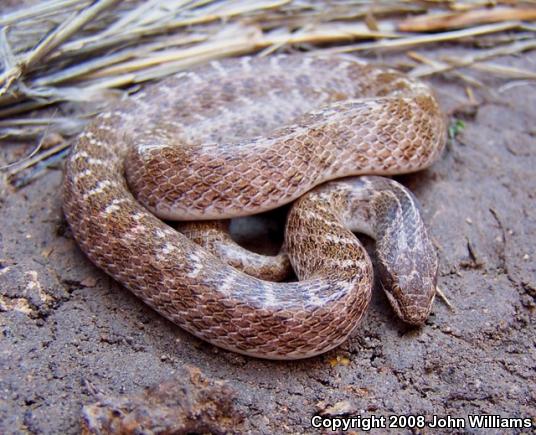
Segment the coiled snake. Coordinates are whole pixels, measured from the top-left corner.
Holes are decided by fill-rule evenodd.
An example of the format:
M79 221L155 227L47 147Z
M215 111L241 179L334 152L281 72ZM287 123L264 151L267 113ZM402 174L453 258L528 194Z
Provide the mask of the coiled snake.
M167 318L198 337L218 346L252 356L277 359L296 359L320 354L340 344L355 329L370 299L373 275L370 259L352 231L361 231L375 237L383 285L396 313L408 323L421 324L427 318L435 295L437 258L412 195L398 183L382 177L370 176L325 181L360 174L391 175L415 171L429 166L439 155L445 142L445 122L430 88L397 72L374 67L350 57L293 55L262 58L241 57L212 63L189 72L183 72L151 86L96 117L79 138L67 162L64 190L64 210L77 242L90 260ZM200 221L227 218L268 210L295 200L287 219L284 245L299 281L282 283L265 281L235 269L157 218ZM214 237L198 235L196 223L183 229L215 251ZM258 260L264 270L259 276L269 277L270 259ZM245 260L237 262L247 270Z

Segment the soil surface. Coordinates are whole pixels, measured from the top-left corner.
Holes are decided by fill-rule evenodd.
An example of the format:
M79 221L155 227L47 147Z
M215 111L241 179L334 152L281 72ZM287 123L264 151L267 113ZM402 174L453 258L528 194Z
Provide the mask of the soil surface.
M453 312L438 299L426 326L415 330L397 320L383 293L377 289L367 315L349 340L328 354L304 361L276 362L249 358L218 349L191 336L163 318L91 264L76 245L61 213L62 168L49 169L42 177L17 191L3 179L0 189L0 433L73 434L81 430L82 407L103 398L142 394L144 388L167 382L187 367L214 381L223 380L232 393L234 410L244 418L235 430L253 433L319 433L310 424L314 415L390 416L411 415L465 417L471 414L489 414L536 419L536 137L536 85L478 76L486 86L475 90L478 105L471 105L461 81L455 76L431 80L449 120L464 122L439 161L429 170L398 178L417 194L440 255L440 286L455 308ZM4 144L0 150L0 166L29 153L34 144ZM519 57L501 58L497 63L536 71L536 51ZM466 431L477 434L485 431L467 426ZM440 431L425 429L416 432L436 433ZM375 62L392 60L374 57Z

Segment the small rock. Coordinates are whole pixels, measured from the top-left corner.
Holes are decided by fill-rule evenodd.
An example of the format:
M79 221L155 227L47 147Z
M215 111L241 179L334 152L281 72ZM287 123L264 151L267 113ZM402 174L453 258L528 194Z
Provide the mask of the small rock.
M316 406L318 414L322 416L329 417L355 414L358 410L357 406L353 403L348 400L344 400L338 402L333 405L327 405L325 401L318 402Z
M117 397L106 397L93 404L83 407L82 424L82 434L148 434L152 433L167 434L205 433L218 434L230 434L241 433L243 417L233 406L234 392L225 382L207 379L195 366L183 369L172 379L160 383L137 395Z
M84 278L80 283L83 287L92 288L96 286L97 282L96 278L91 276L87 276L89 277Z

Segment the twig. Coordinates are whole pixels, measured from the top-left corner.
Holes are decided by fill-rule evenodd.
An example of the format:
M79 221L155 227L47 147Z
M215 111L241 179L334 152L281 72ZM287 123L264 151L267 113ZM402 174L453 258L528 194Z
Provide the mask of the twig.
M447 306L452 312L455 312L455 308L454 307L449 300L443 291L438 287L436 287L436 293L440 298Z
M525 21L536 20L536 8L513 8L499 7L491 9L481 9L470 11L441 13L433 14L429 13L401 21L398 25L398 30L406 32L427 32L466 27L477 24L491 23L509 21Z
M408 73L413 77L421 77L425 75L429 75L433 74L442 73L448 65L444 63L437 60L431 59L419 53L413 52L408 52L407 55L411 58L420 62L424 63L430 67L430 72L426 74L423 74L421 69L418 66ZM470 84L477 87L483 87L483 84L481 82L458 71L452 71L453 75Z
M28 168L33 166L41 161L46 159L51 156L69 147L70 143L66 142L62 143L42 152L42 153L36 155L42 145L44 138L39 142L39 146L34 149L30 155L23 159L0 168L0 170L4 170L10 167L17 166L15 170L10 170L8 176L11 177Z
M3 73L0 77L0 85L3 85L0 89L0 95L5 94L15 79L19 77L57 47L64 41L69 38L86 24L93 19L103 11L109 8L120 0L101 0L80 13L73 16L62 24L29 53L19 63Z
M55 164L59 163L68 155L69 151L69 144L64 144L65 148L53 154L46 158L40 159L35 165L32 170L20 177L11 176L9 177L12 185L17 188L20 188L28 184L40 176L44 174L44 170Z
M481 61L500 56L509 55L531 50L536 48L536 40L530 40L526 41L519 41L509 45L479 52L475 55L465 56L457 59L451 58L447 59L449 63L436 64L434 67L427 66L415 69L411 74L416 77L421 77L432 74L436 74L440 72L446 72L457 68L469 66Z
M519 28L521 24L518 22L507 22L490 25L483 25L468 29L452 31L431 35L421 35L385 41L383 40L377 42L353 45L340 48L330 49L325 51L342 53L346 52L372 50L400 48L410 47L440 42L450 41L475 36L512 30Z
M24 7L7 14L0 17L0 26L5 26L33 18L55 13L59 10L65 10L71 7L86 3L90 3L89 1L71 0L55 0L57 1L52 1L34 4L32 7Z
M500 76L507 78L515 79L536 80L536 72L528 71L528 70L491 63L475 63L469 66L473 69L486 72L487 73ZM456 64L457 59L450 57L443 58L452 64Z

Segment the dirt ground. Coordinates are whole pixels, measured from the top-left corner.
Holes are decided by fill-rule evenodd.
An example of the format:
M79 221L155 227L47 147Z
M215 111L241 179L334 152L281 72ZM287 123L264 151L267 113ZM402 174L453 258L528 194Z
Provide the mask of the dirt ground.
M235 411L243 417L236 431L254 433L319 433L310 426L314 415L387 416L401 414L464 417L475 413L536 419L536 211L536 85L482 77L487 87L476 91L479 107L469 107L463 84L457 79L437 78L432 81L445 112L466 124L431 170L398 178L418 195L440 254L440 285L456 309L452 311L438 300L426 326L413 330L396 319L384 295L377 290L363 323L346 343L325 355L299 362L270 362L232 354L202 342L159 316L118 284L94 267L76 246L61 214L61 168L48 170L42 178L17 191L2 180L0 190L0 433L78 434L82 407L100 398L135 394L181 374L184 367L200 371L210 380L225 380ZM30 151L34 144L3 144L0 150L0 166ZM502 58L496 62L536 71L536 51L519 57ZM465 432L481 434L485 431L467 427ZM438 433L427 428L415 432Z

